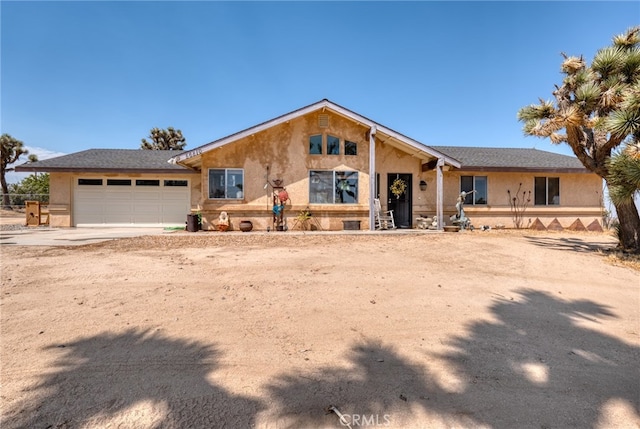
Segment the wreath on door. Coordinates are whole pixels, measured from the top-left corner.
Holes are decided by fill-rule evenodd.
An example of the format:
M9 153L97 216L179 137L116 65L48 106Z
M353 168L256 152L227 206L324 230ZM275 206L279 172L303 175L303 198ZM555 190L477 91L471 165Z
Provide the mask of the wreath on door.
M390 191L391 191L393 195L395 195L397 199L399 199L401 195L405 193L407 186L406 182L400 178L396 178L390 187Z

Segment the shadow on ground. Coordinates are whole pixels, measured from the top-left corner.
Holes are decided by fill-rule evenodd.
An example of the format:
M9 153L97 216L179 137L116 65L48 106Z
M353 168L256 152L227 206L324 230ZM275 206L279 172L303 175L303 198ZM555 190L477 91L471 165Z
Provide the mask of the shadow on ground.
M175 428L251 427L254 423L255 415L262 408L258 401L232 394L209 382L211 373L216 370L219 354L213 346L171 338L146 331L131 330L126 333L115 335L105 333L69 344L51 345L48 351L59 355L52 373L45 375L41 383L34 388L30 399L5 412L2 428L57 428L112 427Z
M591 239L587 241L578 238L568 237L550 237L546 236L542 237L532 236L525 236L523 237L535 245L543 247L547 249L566 250L591 253L602 250L608 250L616 247L615 243L604 241L599 242Z
M402 357L402 352L370 341L352 347L347 357L349 365L342 367L321 367L310 375L282 375L269 386L271 397L280 411L278 418L290 428L340 426L337 415L322 412L328 405L335 405L353 427L370 425L402 427L426 414L434 416L438 427L553 428L606 426L601 413L610 401L619 400L635 413L633 422L617 422L624 427L636 427L640 422L640 384L638 380L639 349L596 331L579 326L579 322L598 323L604 319L615 317L608 308L589 301L562 301L546 293L524 290L518 292L518 299L496 301L491 310L497 321L472 323L468 328L469 336L452 338L449 343L450 352L437 356L426 354L423 362L410 362ZM450 380L436 379L423 369L436 360L444 363L450 371Z
M540 291L520 290L510 299L498 299L491 307L492 321L476 321L467 326L466 335L450 338L446 353L438 355L428 352L417 362L404 358L402 350L370 340L351 346L342 365L324 366L300 373L285 372L268 383L264 400L233 394L210 381L217 368L219 353L213 346L164 337L160 334L133 330L118 335L102 334L70 344L49 346L48 352L59 354L52 372L44 375L40 384L32 388L31 399L6 410L5 428L41 428L116 427L175 428L253 427L262 411L279 428L368 426L410 427L428 414L432 427L542 428L593 428L607 425L603 413L612 402L622 403L634 421L616 422L623 427L637 427L640 423L640 385L638 381L639 348L589 328L616 317L609 308L588 300L566 301ZM430 374L436 363L443 364L448 376ZM346 417L342 424L329 406L335 406ZM140 408L135 407L142 403L150 404L151 411Z

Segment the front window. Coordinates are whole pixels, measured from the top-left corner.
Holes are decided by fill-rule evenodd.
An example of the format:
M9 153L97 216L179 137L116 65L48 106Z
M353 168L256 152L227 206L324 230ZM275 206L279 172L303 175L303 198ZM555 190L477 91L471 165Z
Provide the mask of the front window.
M242 199L244 195L244 191L243 187L244 183L244 171L241 169L209 169L209 199Z
M487 205L487 176L461 176L460 187L460 192L467 192L468 194L465 198L465 204L478 205ZM471 193L470 192L475 190L475 192Z
M358 172L350 171L310 171L310 181L309 202L312 204L349 204L357 203L358 199Z
M309 137L309 153L312 154L322 154L322 135L313 135Z
M327 135L327 154L332 155L337 155L339 154L340 146L340 141L338 137Z
M535 177L534 198L535 205L559 205L559 197L560 189L558 177Z
M345 141L345 155L357 155L357 143L349 141Z

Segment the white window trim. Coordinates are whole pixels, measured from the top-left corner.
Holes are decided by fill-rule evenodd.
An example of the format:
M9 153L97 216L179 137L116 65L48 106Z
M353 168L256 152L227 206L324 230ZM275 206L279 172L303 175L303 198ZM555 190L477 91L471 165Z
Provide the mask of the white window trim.
M358 204L359 193L360 181L360 175L359 171L355 170L329 170L316 169L312 170L309 170L308 174L309 186L309 194L308 196L309 204L315 204L322 205L320 204L337 205L341 206L343 205ZM333 183L332 202L322 203L315 203L310 202L311 198L311 172L331 172L333 176ZM357 193L358 197L355 202L351 203L340 203L336 202L335 192L336 180L336 173L356 173L357 177Z
M475 199L476 198L472 197L472 202L470 203L464 203L467 204L482 206L487 206L488 204L488 199L489 195L488 190L488 176L472 175L462 175L461 174L460 179L459 188L461 193L462 191L462 177L472 177L473 183L472 188L473 186L472 190L476 190L476 177L481 177L485 178L486 188L486 201L483 203L476 203Z
M549 206L560 206L560 194L561 196L560 187L560 176L534 176L534 206L540 206L538 207ZM545 204L535 204L536 196L535 191L536 187L535 182L537 178L545 178L545 193L544 197ZM549 203L549 179L558 179L558 202L555 204Z
M207 169L207 199L212 201L229 200L243 200L245 191L245 173L244 168L216 168L212 167ZM242 183L243 187L242 191L242 197L228 197L227 194L226 184L228 179L228 170L238 170L242 172ZM225 177L225 198L217 198L211 197L210 179L210 175L212 170L216 171L220 171L224 170Z

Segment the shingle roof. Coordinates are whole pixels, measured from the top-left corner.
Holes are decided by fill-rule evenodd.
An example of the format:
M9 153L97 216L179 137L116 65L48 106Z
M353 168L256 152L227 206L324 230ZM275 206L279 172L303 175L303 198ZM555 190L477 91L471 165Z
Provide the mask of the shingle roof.
M171 173L187 172L191 170L182 166L168 163L168 159L184 151L126 149L90 149L84 151L31 163L27 163L16 167L16 171L29 172L46 172L53 171L57 172L70 171L101 172L140 172L152 173L156 172Z
M27 163L16 167L17 172L57 172L74 171L99 172L179 173L192 171L180 165L169 163L169 159L185 151L165 151L130 149L90 149L84 151L32 163ZM561 171L588 172L577 158L534 149L512 148L492 148L452 146L429 146L433 149L459 161L463 170L492 171Z
M429 146L459 161L462 165L462 169L468 170L475 169L488 171L509 170L536 171L548 171L553 170L560 171L569 170L583 173L588 171L578 159L574 157L534 149L522 148L497 148L450 146Z

